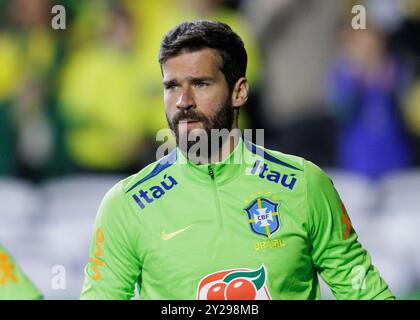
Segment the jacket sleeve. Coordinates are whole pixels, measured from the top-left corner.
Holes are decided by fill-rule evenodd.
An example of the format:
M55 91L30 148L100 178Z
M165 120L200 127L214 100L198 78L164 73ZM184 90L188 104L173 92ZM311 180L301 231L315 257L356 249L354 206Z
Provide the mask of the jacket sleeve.
M381 277L377 269L372 264L370 255L361 245L344 206L331 180L319 167L310 162L306 162L306 168L308 175L307 193L309 234L311 245L311 255L314 267L332 291L336 299L396 299L385 282Z
M13 259L0 244L0 300L30 300L41 299L42 295L29 279L23 272Z
M90 247L89 261L85 268L85 279L80 299L95 299L130 300L134 295L135 285L141 274L141 264L140 259L136 251L136 244L135 231L130 223L121 188L118 184L106 194L99 208L94 226L93 235Z

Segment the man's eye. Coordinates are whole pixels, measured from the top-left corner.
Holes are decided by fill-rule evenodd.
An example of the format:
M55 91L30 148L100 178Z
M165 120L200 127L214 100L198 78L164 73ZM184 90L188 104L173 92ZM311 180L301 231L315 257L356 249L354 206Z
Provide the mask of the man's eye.
M176 86L175 84L171 84L169 85L165 85L165 90L172 90L177 87Z
M196 84L195 82L195 87L201 88L209 86L208 85L208 83L204 82L197 82Z

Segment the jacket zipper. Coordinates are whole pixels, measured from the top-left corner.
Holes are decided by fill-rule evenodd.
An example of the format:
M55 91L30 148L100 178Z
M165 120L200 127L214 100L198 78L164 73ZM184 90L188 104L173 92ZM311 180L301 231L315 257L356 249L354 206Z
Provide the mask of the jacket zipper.
M219 198L217 189L214 176L214 171L212 165L209 165L208 168L208 172L210 176L212 181L211 180L212 188L214 193L214 197L216 208L218 221L219 227L219 232L222 233L224 232L223 219L220 204L220 200Z

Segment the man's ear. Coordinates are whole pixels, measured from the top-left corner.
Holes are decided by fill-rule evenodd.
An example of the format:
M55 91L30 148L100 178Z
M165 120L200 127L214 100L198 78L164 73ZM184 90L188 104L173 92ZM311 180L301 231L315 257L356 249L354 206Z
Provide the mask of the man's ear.
M240 107L244 105L248 99L249 91L249 85L247 79L244 77L240 77L237 81L234 86L232 93L232 106L235 107Z

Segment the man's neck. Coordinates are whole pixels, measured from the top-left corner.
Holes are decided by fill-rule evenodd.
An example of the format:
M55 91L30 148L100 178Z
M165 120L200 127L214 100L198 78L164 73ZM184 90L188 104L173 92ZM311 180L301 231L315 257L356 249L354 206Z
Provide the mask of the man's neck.
M209 156L206 154L201 157L200 155L188 156L184 150L180 149L182 153L187 159L193 163L198 165L216 163L222 162L226 160L232 153L238 144L241 138L241 132L238 128L233 128L229 133L229 134L224 140L222 144L216 151L211 153Z
M216 154L212 154L209 158L207 162L209 163L213 163L222 162L228 158L234 150L236 147L239 141L240 137L240 132L237 128L236 130L232 130L227 138L223 143Z

